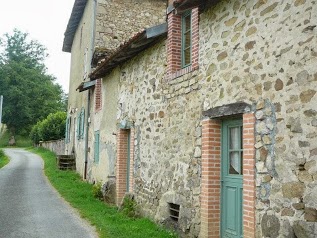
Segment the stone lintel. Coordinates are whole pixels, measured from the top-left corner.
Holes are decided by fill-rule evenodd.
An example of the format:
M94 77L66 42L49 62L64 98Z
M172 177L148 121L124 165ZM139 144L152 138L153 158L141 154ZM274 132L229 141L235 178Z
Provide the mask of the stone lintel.
M203 117L214 118L225 117L230 116L239 115L250 112L251 110L251 105L243 102L236 102L238 103L234 103L216 107L209 109L203 112Z
M200 7L200 10L206 9L213 5L214 5L220 1L218 0L175 0L172 6L169 7L167 11L171 10L172 7L174 7L177 13L177 14L181 14L186 11L193 8Z

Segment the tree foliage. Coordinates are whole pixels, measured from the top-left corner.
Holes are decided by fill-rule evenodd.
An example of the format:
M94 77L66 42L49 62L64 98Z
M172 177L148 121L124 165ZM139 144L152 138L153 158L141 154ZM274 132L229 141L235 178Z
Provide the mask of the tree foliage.
M12 35L6 33L0 40L0 95L4 95L3 112L3 121L8 127L12 134L28 134L32 126L37 122L44 119L51 113L66 109L64 104L65 98L61 86L55 83L55 78L51 75L47 74L44 61L47 56L45 47L36 41L29 39L28 34L15 29Z
M46 119L40 121L35 125L33 127L31 131L30 136L32 140L35 144L38 144L40 140L41 141L45 141L56 140L64 138L65 134L65 127L66 119L67 117L66 112L55 112L57 113L52 113L48 115Z

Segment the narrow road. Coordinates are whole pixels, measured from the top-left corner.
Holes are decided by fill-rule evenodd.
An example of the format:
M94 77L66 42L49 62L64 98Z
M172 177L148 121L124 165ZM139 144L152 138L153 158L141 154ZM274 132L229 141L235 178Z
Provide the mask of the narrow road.
M0 238L66 238L85 238L96 237L94 230L73 211L62 199L56 191L48 183L43 173L43 160L38 156L22 149L4 149L5 153L11 158L11 162L0 170Z

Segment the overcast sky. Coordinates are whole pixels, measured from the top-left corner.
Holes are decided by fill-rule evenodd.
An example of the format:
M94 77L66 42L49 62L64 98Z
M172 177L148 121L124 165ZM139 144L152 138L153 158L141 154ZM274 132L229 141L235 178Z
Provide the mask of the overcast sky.
M70 53L62 52L62 47L64 34L71 12L74 0L0 0L0 36L2 37L4 33L11 33L15 27L23 32L29 33L30 38L37 40L47 48L49 56L45 63L48 69L48 73L52 74L57 78L57 82L62 86L65 92L68 92L70 61Z

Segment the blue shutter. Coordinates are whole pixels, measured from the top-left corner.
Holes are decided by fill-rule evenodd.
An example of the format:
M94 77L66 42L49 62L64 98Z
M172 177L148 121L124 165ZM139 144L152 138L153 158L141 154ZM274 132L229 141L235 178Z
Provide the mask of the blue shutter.
M86 109L82 108L81 113L81 121L80 128L81 126L80 131L80 138L83 139L84 137L84 133L85 119L85 110Z
M80 127L81 117L81 113L78 113L77 116L77 128L76 132L77 140L81 139L80 138Z
M68 117L67 116L66 123L65 138L65 143L69 143L70 139L69 137L69 133L70 127L69 129L70 125L70 118Z
M67 139L68 135L68 117L66 120L65 136L65 143L68 143L68 137Z
M101 132L97 131L95 133L94 149L94 162L97 163L99 162L99 158L100 142L100 133Z

